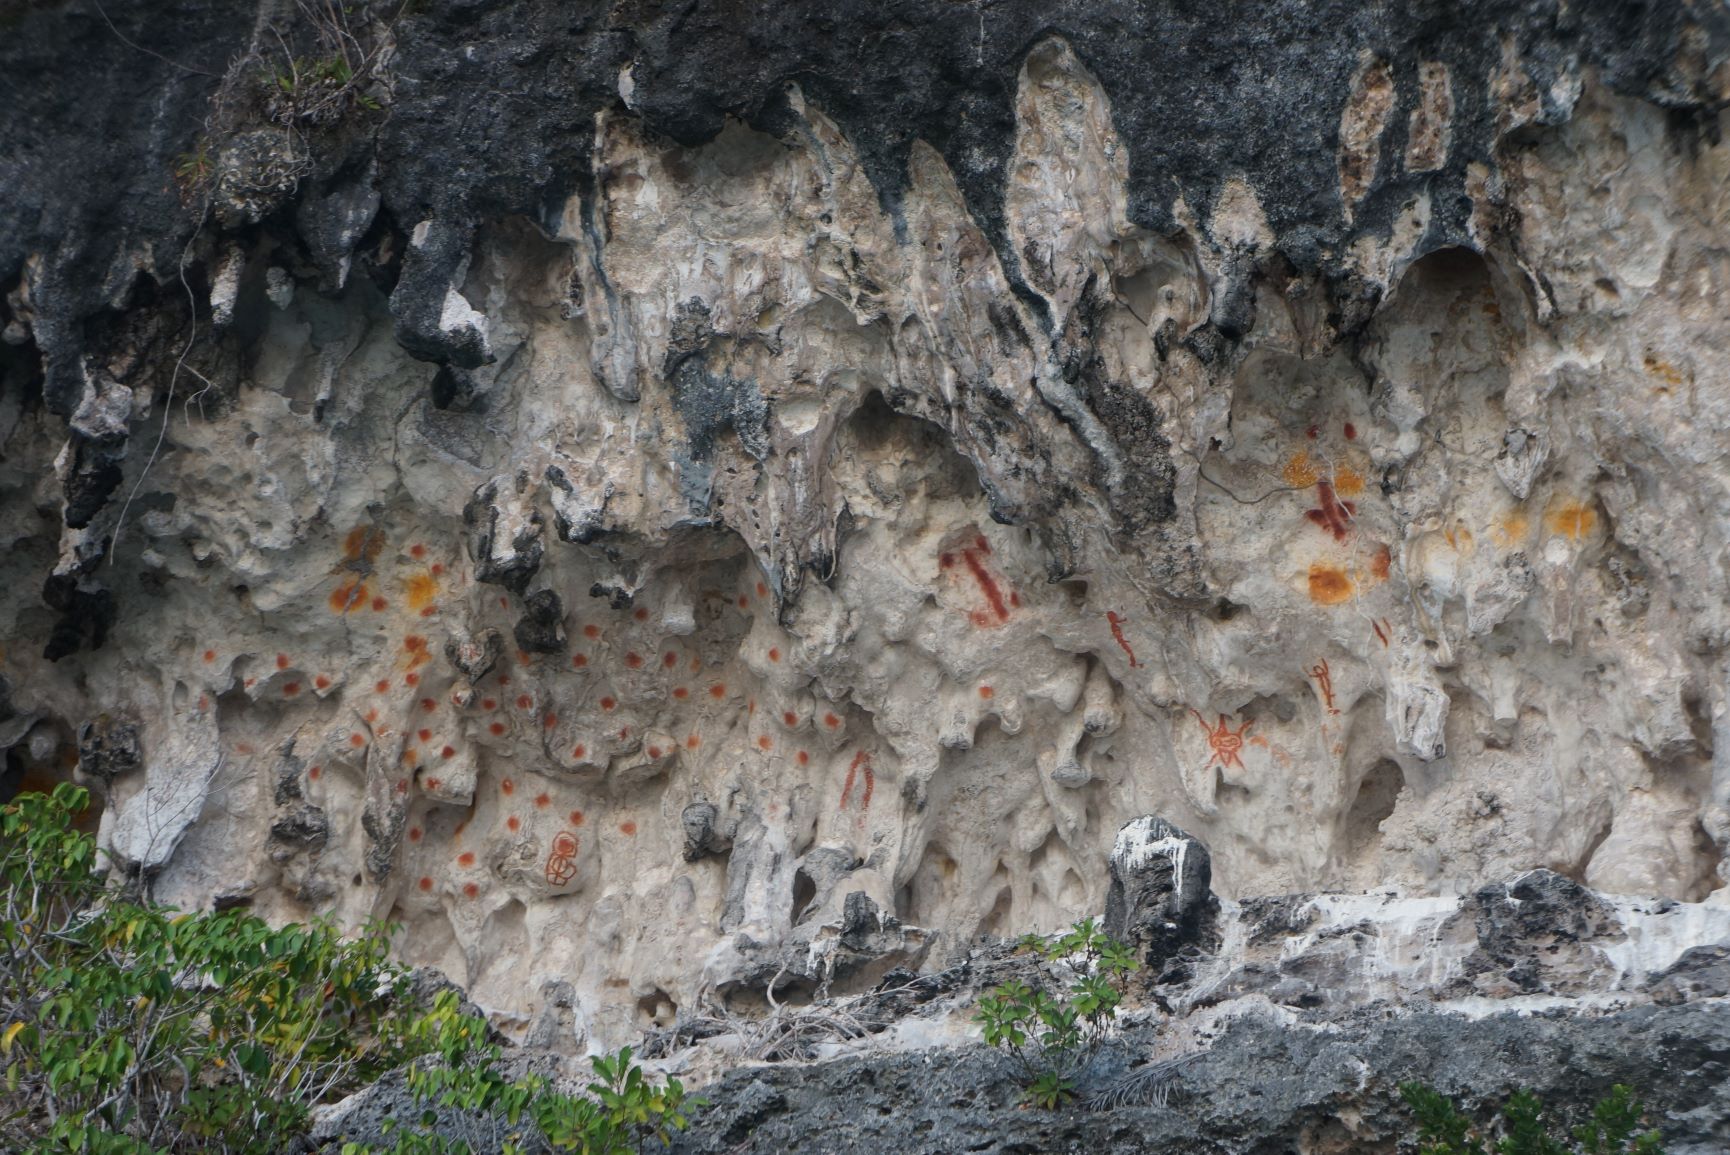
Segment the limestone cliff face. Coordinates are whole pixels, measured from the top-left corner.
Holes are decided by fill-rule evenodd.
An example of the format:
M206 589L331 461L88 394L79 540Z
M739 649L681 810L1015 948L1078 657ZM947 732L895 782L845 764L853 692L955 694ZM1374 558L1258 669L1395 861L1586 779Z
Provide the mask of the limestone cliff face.
M6 168L0 171L1 738L11 787L73 772L103 789L101 838L122 868L177 904L246 902L272 918L398 919L404 957L441 966L491 1008L532 1014L548 982L571 984L583 1029L614 1038L708 997L747 999L777 981L845 989L983 936L1051 928L1103 907L1113 838L1128 819L1157 813L1208 844L1216 889L1230 898L1327 890L1449 896L1540 866L1610 893L1722 903L1730 838L1730 733L1725 730L1730 524L1730 152L1718 142L1730 96L1730 17L1717 5L1217 5L835 4L425 3L355 25L367 71L336 103L255 95L319 31L286 7L44 3L0 10Z

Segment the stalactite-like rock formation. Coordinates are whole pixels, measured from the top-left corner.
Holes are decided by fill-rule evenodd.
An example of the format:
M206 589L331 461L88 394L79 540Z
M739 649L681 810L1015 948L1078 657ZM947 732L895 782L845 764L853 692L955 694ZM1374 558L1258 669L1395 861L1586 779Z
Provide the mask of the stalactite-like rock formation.
M1041 3L659 7L439 0L357 18L350 77L318 64L322 32L289 13L210 3L158 14L43 0L1 15L0 68L12 107L0 125L0 322L0 691L8 789L74 773L102 788L101 843L166 901L244 903L273 918L397 919L405 958L441 966L491 1009L532 1015L549 983L575 991L576 1030L613 1040L709 999L748 1003L766 988L852 990L985 936L1052 928L1103 908L1118 828L1157 814L1204 842L1226 899L1323 891L1454 897L1539 867L1611 894L1722 903L1730 822L1726 715L1730 152L1718 141L1730 92L1730 18L1713 6L1268 4L1237 15L1106 2L1057 16Z

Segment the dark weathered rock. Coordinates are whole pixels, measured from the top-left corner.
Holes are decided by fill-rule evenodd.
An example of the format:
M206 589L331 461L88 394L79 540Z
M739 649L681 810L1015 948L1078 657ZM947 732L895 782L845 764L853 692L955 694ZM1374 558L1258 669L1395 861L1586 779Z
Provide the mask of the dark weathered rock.
M1654 1003L1667 1006L1704 999L1730 997L1730 945L1692 947L1647 986Z
M376 162L369 157L357 165L341 170L329 180L312 182L301 199L296 212L296 229L319 270L321 291L336 292L347 283L356 246L372 225L380 206Z
M1532 870L1504 884L1481 888L1469 897L1457 918L1473 920L1478 946L1464 962L1465 975L1460 982L1478 993L1492 995L1574 993L1602 985L1613 970L1601 954L1588 948L1593 941L1618 942L1626 936L1612 907L1592 891L1550 870Z
M79 731L79 772L98 780L106 787L116 778L137 771L144 763L138 724L134 721L103 715L84 724Z
M49 577L44 584L43 601L59 613L42 655L51 661L57 661L74 653L87 645L92 649L100 649L116 619L118 611L113 593L93 583L70 575L57 573Z
M523 613L514 626L513 632L518 648L529 653L560 653L566 647L563 632L563 606L558 594L551 590L538 590L525 598Z
M1320 1028L1289 1027L1257 1014L1231 1020L1211 1045L1179 1068L1167 1106L1045 1112L1017 1108L1019 1089L1006 1056L981 1049L916 1053L737 1071L701 1091L712 1103L672 1148L688 1155L751 1151L896 1152L906 1155L951 1155L955 1152L1216 1155L1308 1151L1393 1154L1415 1131L1396 1088L1403 1079L1430 1083L1481 1116L1518 1088L1530 1088L1562 1120L1578 1120L1616 1082L1629 1083L1645 1099L1672 1155L1705 1155L1730 1146L1730 1006L1699 1004L1687 1007L1631 1010L1602 1017L1497 1015L1481 1019L1425 1014L1389 1019L1362 1017ZM1107 1088L1149 1057L1152 1037L1137 1029L1087 1077L1086 1092Z
M1211 950L1216 940L1215 920L1219 904L1211 889L1211 858L1205 845L1165 820L1148 816L1131 821L1119 831L1110 858L1111 883L1108 891L1103 927L1107 934L1134 947L1157 981L1179 978L1172 966L1182 955Z
M1005 1054L978 1047L852 1058L817 1064L780 1064L737 1070L697 1090L709 1103L670 1147L682 1155L733 1155L740 1152L898 1152L904 1155L946 1155L966 1151L1039 1155L1262 1155L1299 1150L1384 1155L1407 1149L1415 1127L1397 1089L1400 1081L1420 1080L1451 1096L1467 1113L1484 1118L1515 1089L1532 1089L1559 1122L1577 1122L1617 1081L1635 1087L1673 1155L1712 1155L1730 1146L1730 1006L1698 1003L1687 1007L1636 1009L1598 1016L1500 1014L1482 1018L1427 1014L1389 1019L1367 1015L1322 1027L1286 1026L1270 1016L1251 1014L1231 1019L1205 1049L1194 1051L1176 1068L1166 1105L1044 1111L1021 1108L1017 1070ZM330 1145L374 1137L383 1119L419 1116L398 1073L330 1111L314 1135ZM1083 1075L1084 1094L1118 1087L1152 1060L1155 1034L1135 1027ZM551 1071L550 1056L509 1058L508 1069ZM440 1112L441 1130L455 1135L456 1116Z
M441 366L433 378L430 387L431 398L435 407L442 410L465 410L470 408L485 391L485 387L471 371L456 365L447 363Z
M443 651L448 662L464 675L472 687L492 670L504 653L504 637L498 630L488 629L477 637L453 637L447 640Z
M684 835L684 861L694 862L708 855L725 853L731 846L731 837L718 828L719 810L714 804L706 800L699 800L686 805L681 814L681 825Z
M1474 174L1496 168L1502 77L1527 77L1535 124L1566 120L1574 79L1591 68L1612 88L1670 109L1678 125L1713 132L1714 72L1730 43L1730 15L1723 7L1479 0L1444 7L1422 0L1384 7L1282 0L1218 20L1206 12L1112 0L1072 10L1021 0L977 10L936 0L877 5L801 2L749 10L720 0L666 9L625 0L567 8L540 0L438 0L393 12L388 115L360 111L303 142L259 105L249 120L246 78L270 75L264 26L305 36L285 10L203 2L112 11L78 2L13 4L0 43L0 73L13 81L0 153L17 160L0 173L0 288L15 285L33 257L28 315L2 317L40 357L42 395L52 412L71 415L86 392L93 317L131 307L141 275L167 286L208 261L187 245L208 218L230 233L277 229L301 246L325 287L341 285L353 248L382 211L404 256L388 287L398 340L409 353L453 370L438 379L442 405L474 395L461 373L492 361L485 327L455 301L476 227L514 214L551 226L572 193L591 187L596 113L619 107L621 72L631 73L630 109L649 129L688 146L711 139L731 117L773 134L794 127L789 81L846 132L886 207L900 210L915 140L940 151L1017 291L1028 295L1026 257L1009 243L1003 208L1018 76L1029 45L1060 35L1106 89L1128 156L1129 220L1165 235L1239 179L1255 192L1273 234L1271 251L1253 260L1232 252L1216 276L1208 322L1181 339L1208 363L1251 324L1255 263L1272 257L1325 283L1338 331L1360 327L1380 295L1348 261L1354 238L1386 235L1404 206L1420 196L1431 209L1422 251L1476 244ZM1353 78L1367 59L1380 61L1389 79L1392 122L1417 121L1425 62L1444 62L1453 79L1449 147L1431 163L1393 164L1394 139L1344 197L1336 145ZM1088 377L1086 396L1131 468L1112 500L1127 529L1172 516L1173 467L1159 417L1132 389ZM697 347L665 367L684 400L693 454L723 425L750 442L764 406L752 383L709 373ZM67 525L88 521L109 498L119 475L110 461L79 469ZM185 175L208 166L214 214L200 214ZM1020 334L1005 316L1004 340L1085 349L1061 334ZM67 626L56 651L94 640ZM223 139L203 139L216 100ZM607 377L608 386L633 401L631 382Z
M412 237L391 302L398 342L413 356L470 371L494 360L483 328L465 320L451 321L448 307L460 283L462 269L467 265L473 230L471 223L440 217L423 222Z
M271 826L272 839L298 848L316 851L323 847L329 836L329 823L323 809L310 804L302 803L286 811Z
M514 478L498 478L479 486L464 508L463 517L476 580L499 585L516 594L523 594L540 567L544 555L543 521L540 513L521 500L529 479L520 475Z

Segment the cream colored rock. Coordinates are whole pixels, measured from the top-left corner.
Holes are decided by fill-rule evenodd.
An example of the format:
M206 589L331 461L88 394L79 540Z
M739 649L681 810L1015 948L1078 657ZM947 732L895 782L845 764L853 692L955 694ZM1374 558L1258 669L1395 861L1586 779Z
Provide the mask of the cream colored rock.
M270 918L396 919L403 958L444 968L484 1004L532 1020L543 989L573 1000L569 1031L610 1042L683 1009L862 984L985 935L1055 928L1103 907L1112 839L1128 819L1160 814L1207 844L1222 895L1394 889L1418 905L1539 866L1630 894L1722 903L1730 773L1723 650L1729 644L1730 380L1727 150L1668 148L1659 111L1584 88L1572 118L1482 177L1482 216L1519 222L1477 252L1420 253L1432 206L1415 198L1386 235L1356 237L1348 256L1384 297L1351 355L1329 330L1317 285L1258 265L1272 234L1254 188L1231 178L1170 237L1128 223L1125 154L1104 92L1064 43L1037 44L1022 69L1002 216L1028 296L1020 296L938 151L916 143L896 216L885 208L846 136L795 90L796 127L777 140L734 123L701 148L673 146L619 110L598 121L594 187L566 206L556 236L517 220L486 224L437 322L493 358L470 372L464 408L440 410L365 277L332 298L301 290L267 310L238 396L182 392L132 444L123 491L136 488L111 571L126 607L103 647L53 665L8 644L3 667L14 706L46 739L7 732L31 774L56 775L77 722L107 711L140 719L147 767L109 788L100 836L119 864L183 905L239 895ZM22 574L76 568L119 516L118 503L64 544L40 528L63 430L0 399L0 534ZM1340 194L1354 204L1379 164L1444 165L1454 93L1444 67L1425 65L1403 158L1382 155L1395 107L1389 67L1367 59L1341 116ZM39 633L46 616L36 577L0 589L4 634ZM1230 353L1208 360L1184 342L1210 320L1245 324ZM91 382L90 423L137 402Z

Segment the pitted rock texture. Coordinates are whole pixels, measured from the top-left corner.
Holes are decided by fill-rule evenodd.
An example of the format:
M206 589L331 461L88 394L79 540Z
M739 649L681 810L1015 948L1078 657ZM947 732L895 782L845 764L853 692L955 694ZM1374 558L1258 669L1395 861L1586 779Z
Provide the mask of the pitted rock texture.
M1730 17L1713 5L1261 6L1240 21L1126 5L684 7L434 1L371 25L380 74L337 124L282 126L234 95L271 57L287 6L180 8L170 20L44 1L6 12L0 72L19 93L0 140L27 162L0 172L0 525L8 786L77 773L105 790L100 836L118 865L175 903L247 903L272 918L397 919L406 958L442 967L489 1007L545 1022L553 989L573 1035L614 1041L694 1006L852 988L976 938L1054 928L1104 906L1112 839L1126 820L1157 813L1206 844L1225 897L1377 889L1443 899L1540 867L1607 892L1722 903L1730 828L1725 412Z
M1015 1069L1005 1054L980 1047L859 1056L810 1065L749 1066L701 1087L704 1106L669 1148L684 1155L814 1150L826 1153L900 1151L921 1155L984 1152L999 1155L1260 1155L1270 1152L1388 1155L1408 1149L1415 1127L1396 1087L1415 1079L1447 1092L1471 1116L1485 1120L1518 1088L1539 1094L1550 1120L1569 1126L1588 1118L1592 1105L1617 1082L1639 1086L1649 1119L1674 1155L1716 1155L1730 1145L1730 1007L1720 1004L1629 1009L1601 1015L1499 1013L1476 1018L1427 1012L1395 1017L1360 1014L1321 1026L1293 1022L1275 1009L1245 1006L1210 1023L1203 1047L1175 1053L1154 1028L1132 1026L1105 1048L1081 1078L1084 1096L1124 1087L1140 1072L1165 1068L1163 1102L1144 1091L1120 1103L1081 1102L1055 1111L1021 1109ZM314 1132L326 1151L346 1142L380 1142L382 1120L419 1113L397 1074L327 1111ZM507 1060L509 1068L572 1078L544 1056L521 1054ZM488 1128L478 1127L477 1155L492 1155ZM441 1111L438 1128L456 1135L452 1111Z
M1147 976L1161 1005L1186 1012L1247 996L1263 998L1323 1022L1362 1006L1441 1008L1471 1014L1498 1003L1540 1010L1679 1003L1721 998L1724 984L1723 947L1694 944L1730 942L1730 908L1714 903L1695 904L1601 895L1548 870L1534 870L1460 897L1316 894L1224 901L1216 943L1179 943L1179 967L1153 965Z
M1487 1117L1514 1089L1533 1089L1558 1119L1582 1121L1614 1082L1638 1082L1661 1069L1667 1077L1647 1083L1651 1119L1675 1155L1709 1155L1730 1145L1730 1109L1723 1072L1730 1055L1730 1011L1721 1006L1626 1011L1601 1017L1496 1015L1476 1020L1425 1014L1379 1020L1369 1017L1319 1028L1290 1027L1273 1015L1250 1013L1220 1022L1208 1049L1180 1067L1164 1105L1046 1111L1015 1109L1017 1094L1006 1057L990 1051L951 1051L854 1059L802 1068L749 1069L703 1089L712 1104L672 1146L683 1154L817 1149L828 1152L901 1151L919 1155L972 1151L1008 1155L1079 1155L1090 1151L1139 1155L1244 1155L1267 1152L1392 1154L1415 1130L1397 1092L1398 1082L1415 1079L1442 1089L1476 1117ZM1155 1046L1150 1033L1132 1032L1100 1063L1089 1084L1109 1086L1143 1064Z

